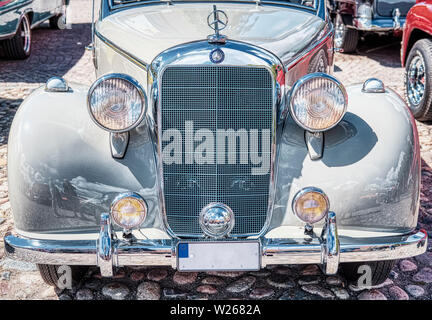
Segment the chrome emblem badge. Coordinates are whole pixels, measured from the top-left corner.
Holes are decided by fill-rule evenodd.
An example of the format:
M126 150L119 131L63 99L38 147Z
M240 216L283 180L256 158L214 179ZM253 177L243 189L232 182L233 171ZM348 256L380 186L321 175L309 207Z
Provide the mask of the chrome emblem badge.
M225 56L224 52L219 48L215 48L217 49L213 49L210 53L210 58L211 62L212 62L216 64L220 63L224 60Z
M215 31L215 34L211 35L208 36L208 39L209 43L225 43L226 41L226 36L220 35L220 31L226 28L226 27L228 23L228 18L225 12L216 8L216 5L213 5L213 12L208 15L207 20L208 26Z

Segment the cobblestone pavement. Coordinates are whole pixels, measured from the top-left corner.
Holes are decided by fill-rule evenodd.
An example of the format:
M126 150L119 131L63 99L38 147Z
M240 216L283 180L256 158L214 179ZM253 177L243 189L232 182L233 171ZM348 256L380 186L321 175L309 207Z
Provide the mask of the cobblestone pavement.
M22 100L35 88L43 84L50 76L58 75L70 80L89 84L95 79L90 54L83 49L90 41L90 1L74 0L72 6L74 23L71 30L59 31L50 30L46 24L33 31L33 52L30 59L19 62L0 60L0 266L0 299L232 299L420 299L432 299L432 247L422 256L401 261L396 264L389 279L381 286L368 290L358 291L342 277L325 277L316 265L298 266L281 266L262 270L258 272L200 273L180 273L168 268L121 268L114 278L101 278L97 269L90 269L82 282L70 290L56 290L44 284L33 264L12 261L4 257L3 235L12 228L11 210L8 195L6 164L7 138L12 119ZM361 82L370 77L379 77L390 87L402 94L402 70L399 60L400 39L387 37L370 37L360 44L358 53L349 55L337 54L334 74L346 84ZM432 160L431 125L418 123L423 163L421 205L419 227L425 228L432 236Z

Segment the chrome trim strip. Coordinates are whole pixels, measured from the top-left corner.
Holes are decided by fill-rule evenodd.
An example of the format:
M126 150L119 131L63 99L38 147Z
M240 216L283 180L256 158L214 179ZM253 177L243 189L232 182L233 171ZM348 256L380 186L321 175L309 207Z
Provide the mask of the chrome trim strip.
M326 218L326 225L323 229L324 233L324 239L322 239L322 249L321 247L322 255L322 261L323 269L326 275L333 275L337 273L339 265L340 257L340 244L337 229L336 218L336 214L333 212L329 212Z
M63 241L30 239L14 236L9 233L4 238L6 256L12 259L17 260L43 264L70 265L98 265L96 241L92 240L75 240ZM411 257L424 253L427 248L427 233L423 230L416 230L408 234L378 238L356 239L355 244L352 237L339 237L340 245L340 263L386 260L391 260ZM176 266L176 255L175 248L178 240L137 240L132 243L116 240L113 244L113 266L122 266L143 265L148 266ZM310 239L271 239L261 238L262 250L261 267L274 264L320 264L322 260L322 245L318 238Z
M327 33L311 44L308 48L303 50L298 54L293 57L290 61L284 64L284 68L288 71L308 56L313 54L324 46L328 39L332 37L334 32L334 28L332 27ZM122 56L138 66L143 69L147 70L150 64L143 61L138 58L130 53L122 49L111 41L102 35L95 28L95 36L99 38L104 44L108 46ZM184 45L190 43L198 42L201 40L196 40L198 41L189 42L169 48L167 48L164 52L176 47ZM252 44L246 43L255 47L273 54L273 53L268 51L268 50ZM236 41L240 43L240 41ZM162 52L160 55L164 53Z
M406 20L406 18L402 17L398 20L399 26L395 25L393 16L392 18L388 18L374 19L368 21L367 25L361 19L357 18L353 18L353 25L348 27L363 31L385 32L390 31L402 31Z
M148 64L143 61L139 59L135 56L124 50L119 47L102 35L95 29L94 34L106 45L122 56L138 66L139 67L145 70L147 70L148 66Z
M323 73L314 73L308 74L302 77L296 81L291 90L289 97L289 109L291 116L296 123L302 128L307 131L314 133L327 131L331 129L337 125L343 118L346 113L348 105L348 96L345 88L341 82L333 76ZM337 122L328 127L324 129L316 129L310 128L301 123L296 116L294 111L293 100L292 98L301 87L308 82L316 78L323 78L332 82L336 84L341 91L345 99L344 109L342 114Z
M294 215L297 219L303 223L309 223L309 222L302 219L296 209L296 204L300 198L306 194L311 192L320 194L324 199L326 203L326 210L325 210L317 221L310 223L311 225L320 221L325 217L327 217L328 211L329 213L330 203L328 197L323 190L320 189L312 186L308 186L303 188L297 192L297 193L294 197L291 204L291 208Z
M112 246L113 236L111 226L111 221L109 213L102 213L100 220L100 228L101 226L99 237L97 241L97 263L100 268L101 275L109 277L113 276L113 244Z

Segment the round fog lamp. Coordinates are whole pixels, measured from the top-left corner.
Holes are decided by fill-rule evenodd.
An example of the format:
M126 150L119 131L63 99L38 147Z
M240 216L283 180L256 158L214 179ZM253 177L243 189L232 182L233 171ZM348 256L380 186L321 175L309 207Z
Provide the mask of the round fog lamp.
M123 228L127 230L135 228L141 225L141 223L145 220L147 213L147 205L143 198L139 195L132 192L124 193L117 196L113 201L111 205L111 214L112 218L116 224Z
M300 78L294 85L291 92L290 103L290 111L293 118L298 125L304 129L311 132L321 132L331 129L339 123L345 114L347 107L347 94L343 85L335 78L329 75L322 73L313 73Z
M309 224L313 224L323 219L327 214L329 210L329 202L328 198L323 191L317 188L312 187L308 187L299 191L294 198L292 204L292 208L295 215L301 220Z

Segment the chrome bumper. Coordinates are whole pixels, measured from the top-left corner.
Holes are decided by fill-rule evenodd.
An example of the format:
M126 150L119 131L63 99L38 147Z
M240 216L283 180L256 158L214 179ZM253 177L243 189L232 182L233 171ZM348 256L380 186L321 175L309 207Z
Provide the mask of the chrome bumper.
M176 250L178 239L164 240L138 240L130 241L114 239L110 226L109 215L103 214L101 218L101 229L98 240L70 240L66 241L29 239L9 234L5 236L5 251L8 258L40 264L69 265L85 265L100 266L102 276L113 276L113 267L122 266L166 266L177 267ZM306 236L301 239L278 239L260 238L261 248L261 267L277 264L322 264L325 274L335 274L340 263L400 259L425 253L427 246L427 232L420 230L404 235L360 239L348 237L338 237L336 221L336 215L330 211L321 236Z

